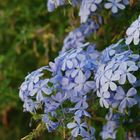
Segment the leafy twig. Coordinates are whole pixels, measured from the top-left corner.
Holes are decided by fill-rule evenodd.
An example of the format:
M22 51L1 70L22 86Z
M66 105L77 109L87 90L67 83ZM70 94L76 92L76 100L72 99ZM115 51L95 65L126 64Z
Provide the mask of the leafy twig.
M42 121L37 127L36 129L35 129L30 133L26 136L21 139L22 140L32 140L42 135L46 129L46 127L44 123Z

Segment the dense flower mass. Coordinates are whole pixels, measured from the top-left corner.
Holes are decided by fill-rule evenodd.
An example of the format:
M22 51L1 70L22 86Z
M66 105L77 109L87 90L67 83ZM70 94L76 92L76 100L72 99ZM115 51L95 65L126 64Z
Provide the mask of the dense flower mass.
M128 91L128 95L124 92L122 86L129 83L133 88L133 85L137 80L134 74L139 69L137 65L137 62L139 58L139 55L133 53L131 50L125 51L121 53L120 53L118 48L116 52L115 49L113 49L116 45L111 46L102 52L103 56L103 58L102 58L101 56L101 64L98 65L98 67L97 71L95 75L95 79L97 91L97 95L100 99L100 104L103 108L104 105L106 108L110 108L108 107L111 106L115 109L118 105L119 107L119 111L123 112L126 107L131 107L137 103L135 99L128 97L136 94L136 89L132 88ZM120 47L118 43L117 42L119 48ZM106 57L104 55L108 55ZM119 54L117 52L118 50ZM102 59L104 58L106 58L106 59ZM122 99L122 103L121 101Z
M44 106L43 110L45 115L42 115L42 120L47 124L48 131L52 131L56 129L61 123L61 118L54 122L49 118L58 118L57 110L60 109L65 116L67 113L74 115L78 124L72 127L69 123L68 128L74 128L72 134L75 138L79 135L83 136L86 139L88 135L93 134L93 130L90 131L92 132L84 131L83 124L80 128L79 126L84 116L89 117L91 116L87 110L89 106L88 103L91 90L95 90L95 85L93 72L96 71L97 65L97 59L99 56L99 52L95 50L95 45L87 44L82 47L77 49L71 50L61 54L60 56L56 58L54 63L50 62L50 67L44 67L37 70L28 75L25 80L21 86L20 91L20 97L24 103L24 109L27 111L36 113L36 112L42 105ZM43 75L45 70L52 73L52 78L44 80ZM68 108L61 107L65 101L70 101L71 103ZM88 125L85 127L89 127Z
M140 40L140 15L137 20L135 20L127 30L126 33L127 37L126 35L126 44L130 45L129 44L133 41L134 45L138 45Z
M94 77L93 72L94 71L96 70L97 65L97 61L96 61L99 56L99 52L95 50L95 46L93 45L88 45L77 49L66 52L61 55L57 58L56 58L54 63L50 63L54 79L53 77L54 86L55 84L57 89L58 90L63 91L65 95L65 97L71 101L71 103L73 103L76 105L72 108L69 108L69 112L73 112L75 116L80 117L85 116L90 117L90 114L86 111L88 107L88 103L87 102L88 98L88 94L91 90L95 90L95 83L93 78L90 77Z
M43 67L29 74L25 79L20 88L20 93L19 95L24 104L23 103L24 110L29 112L39 114L41 119L46 125L49 132L53 131L60 127L68 128L71 132L71 139L80 138L84 140L95 140L95 130L93 121L98 113L93 110L95 110L104 108L109 111L105 118L106 122L101 131L100 135L103 140L112 139L116 139L116 135L119 127L126 121L123 116L127 115L129 116L131 112L131 108L136 105L140 106L140 98L139 94L140 78L138 73L140 68L140 55L131 50L129 45L133 40L135 45L139 44L140 34L140 26L139 28L140 17L128 28L126 33L127 35L126 40L120 39L118 42L107 47L101 52L97 51L95 43L87 43L86 39L99 29L99 24L89 17L96 12L104 6L107 9L111 9L111 13L117 13L119 9L123 9L129 4L128 0L72 0L72 5L76 6L80 5L80 10L79 14L83 23L79 27L69 33L67 37L64 39L64 43L58 57L55 58L54 62L50 62L48 66ZM48 0L48 7L49 11L52 11L59 6L66 4L66 0ZM46 78L45 72L50 74L50 78ZM104 119L96 118L95 119L100 120L104 123ZM128 137L128 133L126 133L126 137Z
M47 124L48 131L52 131L56 129L62 123L60 118L58 120L58 111L56 110L61 110L65 116L68 114L74 114L74 122L69 122L66 126L70 129L72 129L71 133L73 137L82 136L85 140L92 136L95 140L93 128L89 131L87 131L90 127L87 122L84 121L84 116L90 119L91 115L88 111L89 105L88 103L92 100L89 98L96 95L90 93L95 92L99 99L99 103L101 107L116 109L118 109L119 112L124 113L125 110L130 108L138 103L138 100L134 97L138 96L135 86L137 79L134 73L139 70L138 64L139 58L140 58L138 54L134 54L133 51L129 50L123 51L126 45L121 44L123 40L121 40L117 43L111 45L100 53L95 49L95 45L88 43L76 49L72 49L68 51L62 53L55 59L54 63L50 62L50 67L44 67L37 70L28 75L25 79L25 82L21 85L20 92L20 97L24 103L24 109L27 111L36 113L37 109L44 105L44 115L42 115L42 120ZM116 135L117 129L119 125L118 121L112 119L112 115L109 115L107 124L103 128L101 135L103 139L111 138L115 139ZM52 78L47 79L43 79L43 71L46 70L52 73ZM64 103L69 101L71 103L68 108L62 107ZM131 88L126 91L123 86L127 84ZM57 122L52 120L49 118L57 118Z
M56 59L54 64L56 69L52 72L57 75L56 76L58 79L57 83L59 82L63 90L70 91L71 89L71 93L74 92L74 94L78 92L84 92L84 93L90 89L90 87L94 87L94 84L92 85L93 82L87 79L91 78L92 72L96 67L97 65L96 60L99 54L95 49L95 45L87 45L89 46L85 46L78 49L73 50L61 55L57 58Z
M89 90L94 88L94 81L90 78L93 74L93 71L96 69L97 65L97 61L96 61L99 56L99 52L95 50L95 45L90 44L88 45L87 43L87 45L77 49L66 52L61 55L57 58L55 59L55 63L51 63L53 74L54 72L55 82L58 83L59 83L62 89L67 92L70 92L70 94L75 94L79 93L86 94Z

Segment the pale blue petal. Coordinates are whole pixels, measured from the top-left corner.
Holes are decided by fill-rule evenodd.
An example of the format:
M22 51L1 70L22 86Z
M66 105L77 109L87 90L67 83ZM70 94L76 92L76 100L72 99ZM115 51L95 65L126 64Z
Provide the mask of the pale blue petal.
M126 74L123 74L120 76L119 83L120 84L122 85L125 84L126 80Z
M108 82L106 83L102 86L102 91L106 92L107 90L108 92L109 84Z
M117 13L118 11L118 9L116 5L113 5L112 9L110 10L114 13Z
M71 69L73 68L73 64L72 61L68 60L67 61L67 66L70 70Z
M104 98L110 98L110 92L106 91L108 92L104 92L103 95Z
M110 9L112 7L112 3L107 3L104 5L106 9Z
M136 100L132 98L128 98L127 100L128 102L128 107L132 107L133 105L137 104L137 101Z
M136 82L136 77L130 73L127 73L128 81L132 84Z
M79 134L80 133L80 129L78 127L74 128L71 132L71 133L73 137L77 137Z
M73 78L78 74L79 70L80 69L75 69L77 70L73 70L71 74L72 79Z
M113 92L114 91L117 89L117 85L113 82L110 82L110 88Z
M67 128L71 129L76 127L78 125L75 123L68 123L67 126Z
M127 99L124 99L120 104L120 108L121 108L125 109L127 105Z
M86 77L84 75L82 71L79 71L79 72L76 78L75 79L75 83L79 84L80 83L84 83L86 81Z
M109 70L105 72L105 76L109 79L111 79L112 74L112 70Z
M127 97L132 96L134 96L137 92L138 91L134 88L133 88L129 89L129 91L127 93Z

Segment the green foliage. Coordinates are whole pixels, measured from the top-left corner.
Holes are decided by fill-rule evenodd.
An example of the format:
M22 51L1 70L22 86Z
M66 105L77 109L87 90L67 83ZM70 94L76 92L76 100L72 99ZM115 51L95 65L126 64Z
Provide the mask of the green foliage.
M65 32L66 25L68 24L66 18L64 15L63 11L59 13L63 16L58 17L57 12L50 16L50 13L47 13L46 5L44 0L33 0L35 1L27 0L21 1L15 0L9 1L11 0L3 0L5 1L0 0L0 117L0 140L7 140L13 137L17 140L29 133L31 130L28 125L30 122L29 115L23 113L22 103L19 98L19 90L18 92L19 87L27 73L32 71L41 66L48 64L48 61L53 60L56 55L57 55L59 50L62 43ZM60 21L66 21L61 24ZM16 114L16 119L14 118ZM24 123L27 122L27 124Z
M118 129L117 134L117 140L124 140L125 138L125 131L123 127L121 125Z

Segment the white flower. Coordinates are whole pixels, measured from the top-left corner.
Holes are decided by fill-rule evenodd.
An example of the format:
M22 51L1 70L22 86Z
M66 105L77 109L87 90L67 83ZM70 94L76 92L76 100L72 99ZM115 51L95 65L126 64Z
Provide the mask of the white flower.
M126 38L126 44L129 45L133 40L134 45L138 45L140 40L140 15L139 18L133 22L129 28L127 29L126 33L127 37Z
M126 78L128 78L129 83L133 84L134 83L136 82L136 77L131 73L138 70L138 68L135 64L135 63L132 62L134 61L129 61L125 62L122 62L119 67L118 71L115 72L121 75L120 76L119 83L123 85L126 81Z
M107 90L107 92L100 91L97 91L97 96L100 97L100 102L99 100L100 104L101 107L105 106L105 108L109 108L109 103L107 101L108 98L110 98L110 94Z
M105 4L106 5L104 5L106 9L111 9L112 13L117 13L119 8L120 9L122 10L125 9L125 4L124 6L121 2L120 4L121 0L108 0L107 4L106 2Z
M119 80L119 78L120 78L118 73L114 74L116 73L112 73L114 72L110 69L111 70L106 71L104 75L101 79L102 90L105 92L108 91L109 87L112 91L115 91L117 88L117 84L116 86L115 81Z

